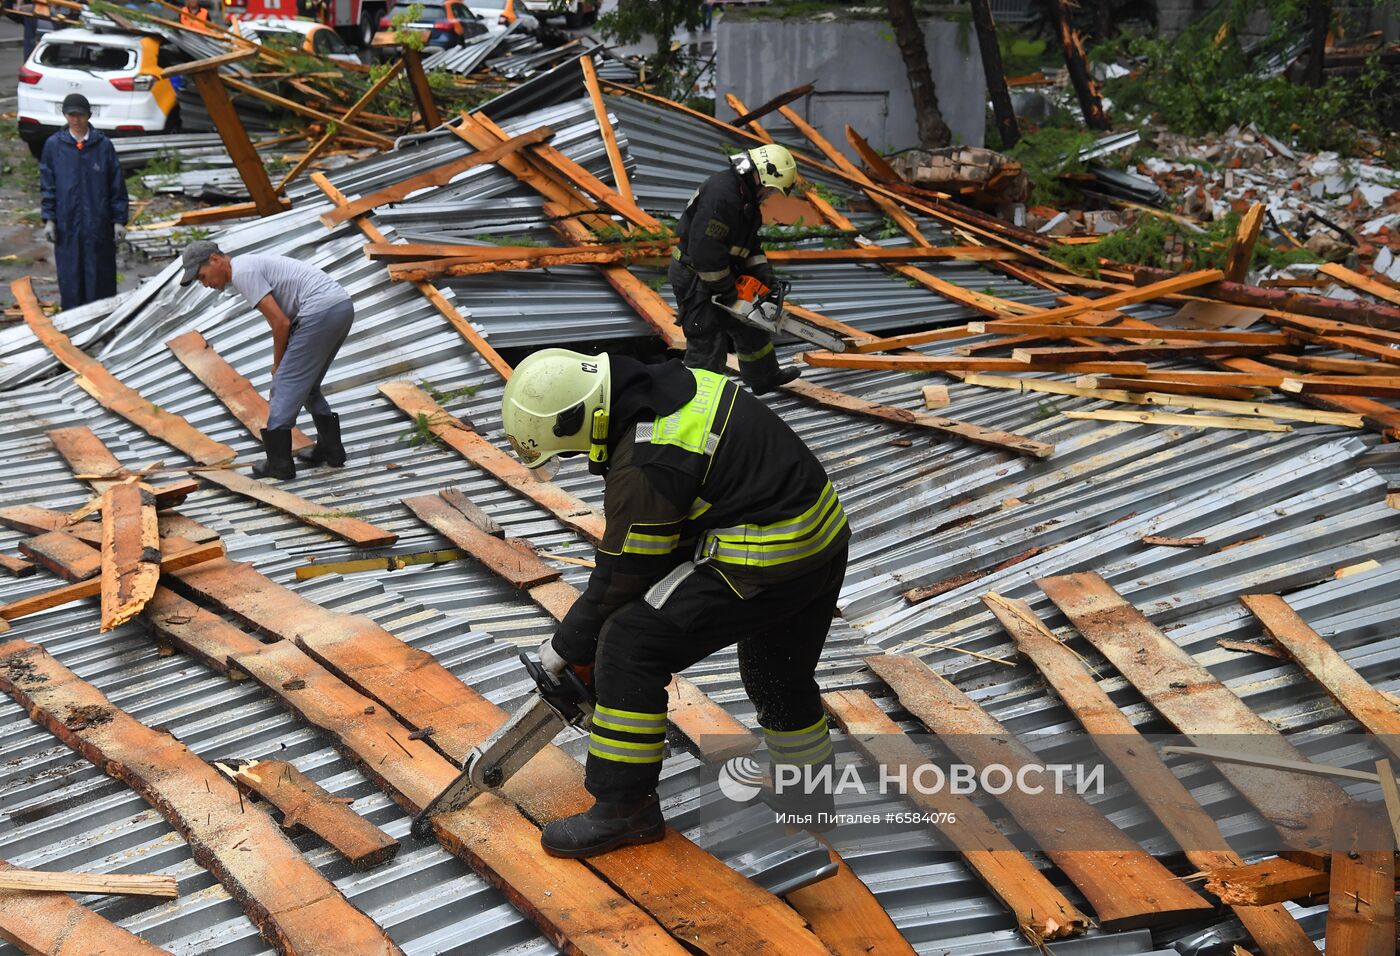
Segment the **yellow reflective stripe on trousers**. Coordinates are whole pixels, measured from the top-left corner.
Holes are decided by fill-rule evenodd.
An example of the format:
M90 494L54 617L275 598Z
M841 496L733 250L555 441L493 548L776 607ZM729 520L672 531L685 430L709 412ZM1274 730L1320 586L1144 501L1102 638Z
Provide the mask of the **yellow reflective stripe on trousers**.
M662 535L640 532L629 529L622 548L623 553L647 555L661 555L668 554L674 551L679 541L679 534Z
M600 758L617 762L642 764L647 763L661 763L664 758L664 741L653 744L639 744L602 738L595 734L590 739L589 753Z
M817 722L806 728L794 731L777 731L763 728L771 760L791 764L812 764L822 762L832 751L827 721L824 714Z
M594 726L603 726L611 729L638 734L665 734L668 716L664 713L652 714L615 709L596 704L592 722Z
M846 517L838 502L834 502L813 534L807 537L766 543L756 543L741 537L733 538L711 533L704 540L703 550L713 561L736 565L761 567L778 565L802 560L820 553L831 543L846 525Z
M755 352L749 353L736 353L740 362L756 362L774 351L774 343L770 340L765 345Z

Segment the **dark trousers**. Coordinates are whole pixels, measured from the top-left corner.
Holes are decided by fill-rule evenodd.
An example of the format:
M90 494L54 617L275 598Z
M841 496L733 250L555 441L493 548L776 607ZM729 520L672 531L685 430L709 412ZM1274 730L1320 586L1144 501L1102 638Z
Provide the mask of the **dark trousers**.
M587 764L586 787L597 799L607 801L635 800L653 791L659 780L670 677L723 648L737 643L741 678L768 736L770 753L814 754L820 763L822 745L829 752L818 685L814 675L833 617L845 573L847 550L844 546L827 563L799 577L767 589L745 601L714 573L702 567L683 579L667 594L660 594L671 578L649 591L647 598L628 604L608 619L601 632L593 673L598 706Z
M323 311L298 317L295 321L281 362L272 380L267 428L271 430L294 428L299 411L304 407L314 415L331 415L333 410L322 394L320 385L332 361L347 337L354 315L353 304L348 300Z
M688 367L705 369L722 374L726 372L728 352L732 349L738 358L741 378L750 389L763 388L771 384L779 374L779 366L770 335L766 331L743 324L711 301L709 292L692 269L673 258L669 268L669 279L676 299L680 324L687 340L684 364Z

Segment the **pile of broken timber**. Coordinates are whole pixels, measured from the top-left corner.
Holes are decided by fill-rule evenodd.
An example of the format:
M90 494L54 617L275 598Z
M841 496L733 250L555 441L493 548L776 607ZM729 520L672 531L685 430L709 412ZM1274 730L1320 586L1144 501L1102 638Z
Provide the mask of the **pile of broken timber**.
M987 592L982 598L1028 663L1032 664L1141 802L1178 844L1208 892L1230 907L1262 954L1313 954L1317 949L1283 903L1327 899L1326 949L1358 956L1388 956L1395 951L1395 850L1400 843L1400 792L1391 760L1400 759L1400 719L1393 701L1372 687L1277 595L1242 597L1278 649L1325 689L1386 755L1373 773L1314 764L1095 573L1042 578L1036 584L1107 663L1094 668L1043 623L1027 603ZM1206 903L1076 795L1021 796L1014 788L997 800L1012 819L1076 885L1105 928L1166 922L1198 911ZM1249 865L1231 849L1217 824L1099 684L1116 676L1124 678L1161 718L1190 740L1249 740L1248 753L1173 747L1165 751L1212 761L1233 789L1276 831L1279 856ZM1038 758L970 697L915 657L878 656L866 662L893 692L901 708L926 728L959 761L979 769L993 763L1014 768ZM827 708L870 760L888 766L930 760L864 693L845 691L826 695ZM1008 880L1000 871L983 876L1013 911L1028 912L1038 883ZM1353 802L1335 779L1378 781L1382 801ZM966 839L960 806L957 825L945 834L977 866L958 838ZM948 797L918 799L931 810L953 810ZM1090 839L1095 853L1081 850Z

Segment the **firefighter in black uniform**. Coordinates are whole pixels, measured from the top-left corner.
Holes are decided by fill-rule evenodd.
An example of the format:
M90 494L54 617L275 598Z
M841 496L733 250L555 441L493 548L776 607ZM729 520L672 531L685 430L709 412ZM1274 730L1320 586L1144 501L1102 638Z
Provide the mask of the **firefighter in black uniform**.
M769 332L742 323L712 302L714 296L731 308L748 309L752 303L740 300L736 284L741 276L750 276L772 289L777 281L758 240L762 221L761 203L771 190L786 194L796 180L795 162L788 149L772 143L732 157L730 167L712 175L697 190L682 215L677 228L678 241L669 270L669 278L677 304L681 326L687 338L685 365L717 372L724 371L731 344L738 357L742 379L756 394L764 394L800 376L800 368L780 369Z
M670 677L737 641L742 679L758 713L772 763L800 767L826 763L833 758L815 673L843 582L850 531L836 491L815 455L775 413L719 372L684 367L678 360L651 366L624 356L589 355L549 348L523 360L503 392L502 418L507 437L526 465L535 469L562 455L588 454L592 472L605 475L606 528L588 586L540 652L541 661L555 673L590 666L596 701L584 782L597 802L587 812L553 822L542 833L543 848L554 856L585 857L625 844L660 840L665 832L656 790L663 758Z

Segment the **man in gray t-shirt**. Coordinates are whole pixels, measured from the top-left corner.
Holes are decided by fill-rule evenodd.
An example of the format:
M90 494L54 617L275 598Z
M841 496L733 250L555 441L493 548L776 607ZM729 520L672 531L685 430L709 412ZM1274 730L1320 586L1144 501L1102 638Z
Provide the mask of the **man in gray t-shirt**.
M255 476L290 479L297 475L291 452L291 431L302 406L312 413L317 432L317 444L303 456L308 462L342 468L347 458L340 437L340 420L322 395L320 384L349 331L355 312L347 291L323 271L292 258L278 255L245 254L230 258L215 243L199 239L183 249L181 285L188 285L197 279L207 288L221 290L231 284L267 319L273 338L273 372L267 425L262 434L266 460L253 468Z

